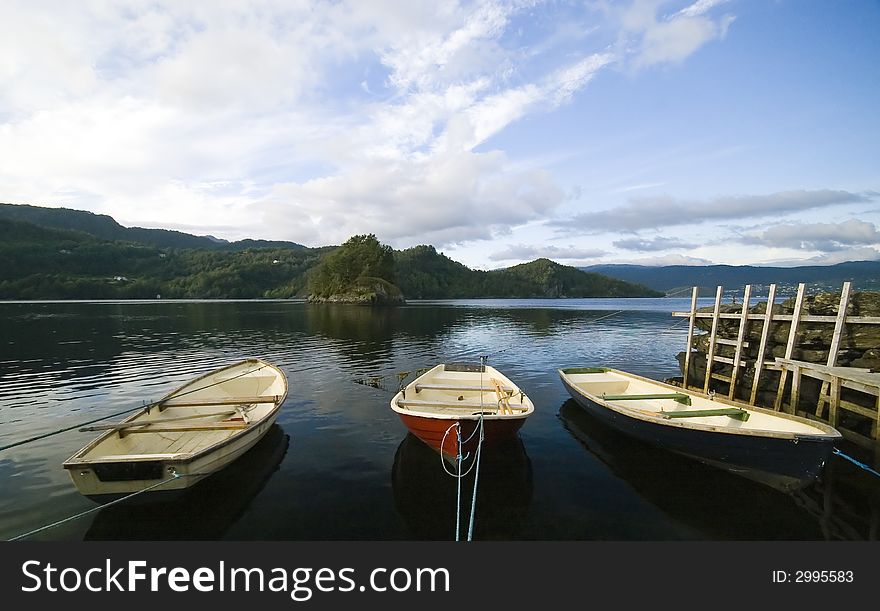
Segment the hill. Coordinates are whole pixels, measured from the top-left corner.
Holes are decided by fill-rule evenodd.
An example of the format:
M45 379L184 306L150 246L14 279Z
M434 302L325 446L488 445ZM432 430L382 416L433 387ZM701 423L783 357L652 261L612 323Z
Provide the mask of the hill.
M498 298L613 297L643 297L662 296L662 294L647 288L593 273L586 273L576 268L562 265L546 259L541 259L500 270L487 271L473 270L450 259L432 246L422 245L395 253L395 264L397 283L407 297L419 299L470 298Z
M533 297L659 297L664 295L643 286L615 279L596 273L585 272L574 267L562 265L545 258L541 258L531 262L487 273L491 283L488 292L498 296L519 295Z
M219 250L241 250L257 247L294 248L305 248L301 245L291 242L256 240L246 240L231 242L208 236L197 236L173 230L124 227L109 216L65 208L50 208L27 205L0 204L0 219L30 223L45 228L81 232L102 240L131 242L161 248L197 248Z
M344 300L356 293L359 300L400 302L404 296L417 299L431 298L655 296L655 292L596 274L590 274L543 259L504 270L488 271L472 270L436 251L433 246L420 246L397 252L382 245L380 261L372 262L355 247L308 248L289 242L247 240L223 245L210 238L176 232L122 227L112 217L73 210L0 205L0 299L115 299L138 298L283 298L312 296L319 299ZM20 220L24 218L36 219L38 223Z
M789 286L804 282L823 290L839 291L843 281L852 281L856 290L880 290L880 261L852 261L829 266L776 267L715 265L705 266L686 266L682 265L657 267L634 265L597 265L580 268L584 271L597 273L629 282L638 283L659 291L667 291L695 286L699 286L712 291L719 285L732 289L748 284L763 285L774 283L783 286Z

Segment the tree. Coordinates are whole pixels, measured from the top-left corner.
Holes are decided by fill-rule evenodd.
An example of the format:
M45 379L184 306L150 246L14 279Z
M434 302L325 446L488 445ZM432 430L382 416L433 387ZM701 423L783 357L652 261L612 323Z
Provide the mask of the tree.
M320 297L326 297L346 291L358 278L379 278L390 283L394 283L394 257L392 248L379 242L374 234L354 236L324 258L311 275L309 284L310 294Z

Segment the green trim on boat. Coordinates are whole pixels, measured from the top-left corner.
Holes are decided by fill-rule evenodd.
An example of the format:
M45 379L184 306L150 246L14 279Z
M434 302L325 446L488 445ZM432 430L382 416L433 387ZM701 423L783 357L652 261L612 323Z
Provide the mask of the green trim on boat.
M691 400L690 396L682 393L658 393L654 394L640 394L618 395L609 395L603 394L602 398L609 401L634 400L653 399L673 399L674 401L683 405L691 405Z
M588 374L605 373L609 370L607 368L595 367L577 367L573 368L568 368L562 369L562 372L566 374Z
M663 418L669 419L674 418L701 417L726 416L740 420L744 422L749 419L749 412L738 408L717 408L719 409L695 410L687 410L671 412L660 412Z

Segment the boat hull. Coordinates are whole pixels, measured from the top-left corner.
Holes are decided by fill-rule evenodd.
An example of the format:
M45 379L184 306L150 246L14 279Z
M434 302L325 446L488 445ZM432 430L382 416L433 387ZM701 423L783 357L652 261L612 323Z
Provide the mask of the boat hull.
M170 460L154 461L162 464L155 470L162 473L161 477L156 478L115 481L102 481L95 472L94 468L68 469L71 478L78 491L91 500L103 504L145 489L152 486L156 487L150 491L149 501L172 498L181 494L232 463L248 451L261 440L275 422L277 415L276 411L272 416L247 431L243 435L230 439L228 443L205 455L187 460ZM106 463L108 467L113 467L114 463Z
M458 437L456 429L457 424L460 428L463 453L475 451L479 440L479 419L450 419L432 418L402 414L398 414L404 424L410 432L430 447L448 457L456 457L458 452ZM483 424L484 445L490 446L515 438L518 432L525 422L525 418L496 420L485 418Z
M234 462L260 441L274 424L288 391L286 376L280 369L259 359L248 359L201 376L179 388L120 423L108 426L108 431L85 446L63 464L78 491L92 500L103 503L141 492L150 493L136 496L133 500L160 500L179 495Z
M516 437L517 433L534 410L534 405L524 391L498 370L483 363L445 363L434 366L399 391L391 400L391 407L411 433L427 445L453 461L459 455L459 443L463 455L475 452L481 441L481 426L483 444L491 446Z
M563 378L562 382L574 400L588 413L611 428L652 445L728 471L783 491L794 491L815 481L834 450L833 438L807 436L788 438L733 434L726 432L668 426L634 417L608 408L586 397Z

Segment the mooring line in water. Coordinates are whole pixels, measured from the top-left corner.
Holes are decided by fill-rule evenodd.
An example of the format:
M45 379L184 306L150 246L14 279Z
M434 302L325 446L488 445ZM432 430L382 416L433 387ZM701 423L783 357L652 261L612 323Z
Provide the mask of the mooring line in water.
M110 502L103 504L80 513L16 536L7 540L9 542L20 540L46 530L50 529L100 510L107 507L123 502L131 498L159 487L170 482L186 476L186 475L175 473L168 479ZM191 475L202 475L200 474L188 474Z
M868 472L880 478L880 472L863 463L852 457L846 454L836 448L833 450L833 454L837 455L846 460Z
M0 447L0 452L46 438L66 432L105 420L123 415L139 410L147 410L162 403L165 399L161 399L140 406L128 409L74 425L8 444ZM223 379L212 384L175 395L175 398L185 396L217 385L232 380L254 373L266 367L268 365L262 365L257 368L232 377Z

